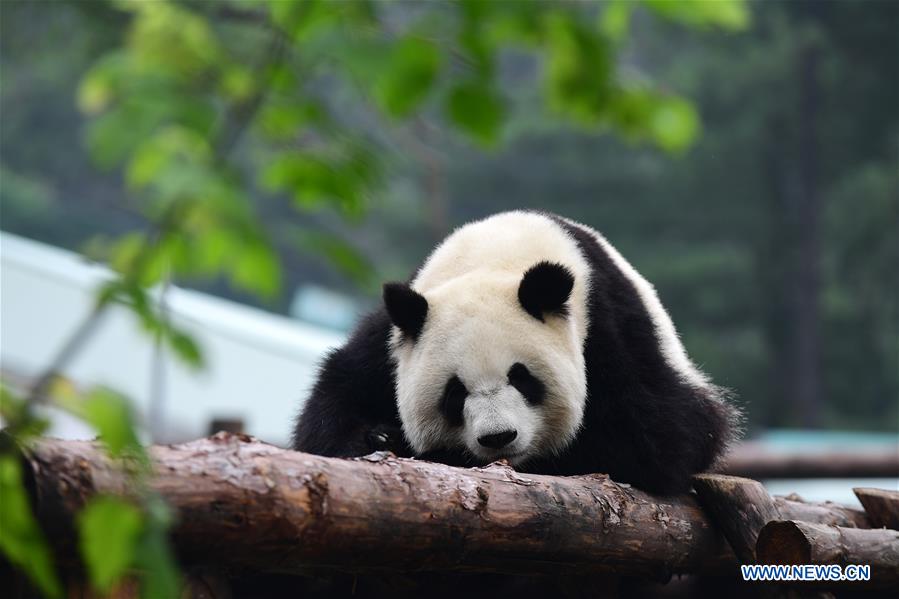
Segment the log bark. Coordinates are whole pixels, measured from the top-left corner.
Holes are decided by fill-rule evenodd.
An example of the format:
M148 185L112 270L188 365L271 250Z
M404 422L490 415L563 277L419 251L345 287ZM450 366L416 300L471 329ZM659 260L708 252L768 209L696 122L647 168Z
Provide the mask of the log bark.
M700 503L722 531L739 560L742 564L752 564L757 563L755 551L759 532L769 521L781 519L781 515L773 499L761 483L750 479L714 474L701 474L693 477L693 485Z
M899 491L871 488L853 488L854 492L863 506L873 527L882 527L899 530Z
M796 521L774 521L767 524L759 534L756 552L760 562L767 564L795 564L836 565L845 566L851 564L871 566L871 580L864 585L880 588L899 587L899 531L884 529L855 529ZM862 583L846 583L856 585Z
M849 528L871 528L871 523L865 512L831 502L818 503L805 501L795 494L783 497L775 495L774 500L782 519L799 520L803 521Z
M510 573L610 573L664 579L673 573L734 573L737 559L691 495L658 498L600 476L558 477L519 474L503 463L476 469L464 469L377 454L349 461L283 450L240 435L222 433L190 443L149 448L156 467L152 485L178 514L173 539L185 564L248 569L262 573L298 574L314 567L351 571L476 571ZM26 457L38 517L63 554L72 538L73 515L96 493L128 494L128 481L93 442L46 440L37 443ZM784 518L807 517L865 526L863 514L778 498L778 508Z
M157 473L151 484L179 514L173 540L187 562L228 563L267 572L295 573L313 565L347 570L535 572L616 572L664 579L674 572L721 571L736 560L692 497L660 499L611 481L606 476L558 477L523 475L500 463L482 469L464 469L377 454L354 460L335 459L283 450L239 435L223 434L181 445L151 447ZM90 496L99 493L127 493L127 483L94 442L43 441L35 447L28 459L33 469L37 514L52 538L68 538L71 518Z

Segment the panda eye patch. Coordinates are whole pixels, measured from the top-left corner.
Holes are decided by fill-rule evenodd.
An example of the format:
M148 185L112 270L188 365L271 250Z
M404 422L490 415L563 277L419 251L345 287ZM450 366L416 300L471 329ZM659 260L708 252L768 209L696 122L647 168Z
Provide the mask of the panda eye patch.
M468 391L462 382L457 376L453 376L449 380L446 385L440 404L440 410L451 426L461 426L464 422L463 411L465 400L468 395Z
M508 376L509 384L519 391L529 404L534 405L538 405L542 404L545 396L545 387L542 382L531 374L527 367L520 363L516 363L509 369Z

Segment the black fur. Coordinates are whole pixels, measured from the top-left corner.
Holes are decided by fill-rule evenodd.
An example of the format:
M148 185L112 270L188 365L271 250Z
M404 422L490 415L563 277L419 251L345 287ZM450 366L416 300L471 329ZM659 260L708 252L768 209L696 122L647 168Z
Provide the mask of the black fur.
M568 315L567 301L573 288L574 277L565 266L544 261L533 266L524 273L518 292L519 301L526 311L540 321L544 321L544 314Z
M412 450L406 443L396 405L394 385L394 366L390 358L388 344L391 327L391 321L385 309L380 307L361 321L344 346L330 353L320 368L318 379L296 424L291 445L298 450L325 456L340 457L360 456L379 450L389 450L400 456L412 457ZM388 438L384 441L380 440L381 435Z
M664 361L651 319L634 287L588 231L546 213L574 238L591 266L588 335L585 344L588 395L583 425L574 442L559 456L539 458L518 467L523 471L548 474L573 475L600 472L649 491L666 494L687 490L691 474L707 469L732 437L737 412L720 399L723 390L692 387ZM318 381L295 430L293 445L296 450L335 456L362 455L371 451L369 438L374 432L389 431L393 451L399 455L413 454L402 438L394 391L394 373L387 345L391 321L383 308L365 318L345 346L330 355L323 366ZM464 452L440 451L417 457L462 466L471 465ZM509 383L525 387L521 370L510 364ZM569 298L567 289L562 304Z
M413 340L417 339L425 323L428 307L427 300L415 291L406 283L388 283L383 286L383 297L385 308L392 322L406 335Z
M457 376L452 376L448 382L445 388L443 396L440 403L440 410L451 426L460 426L464 424L464 420L463 413L465 400L468 394L468 390Z
M545 386L541 381L532 375L525 365L516 362L509 370L507 377L510 384L532 405L541 405L545 397Z
M526 466L529 471L569 475L597 472L607 473L615 480L631 483L646 490L662 493L680 492L688 489L690 475L707 469L721 453L731 437L735 411L717 397L722 391L695 388L683 381L664 359L649 315L635 288L589 232L548 214L574 238L591 266L591 290L588 301L589 323L585 349L588 395L583 427L572 445L560 457L538 460Z

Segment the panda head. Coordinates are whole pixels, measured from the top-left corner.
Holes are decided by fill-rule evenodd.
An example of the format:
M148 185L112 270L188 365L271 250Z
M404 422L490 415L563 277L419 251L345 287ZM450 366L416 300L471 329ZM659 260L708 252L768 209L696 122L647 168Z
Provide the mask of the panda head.
M476 270L454 277L421 293L403 282L384 285L384 304L394 326L390 349L396 364L396 387L398 408L406 437L417 453L442 450L461 450L480 464L504 458L515 464L560 452L573 440L581 424L586 400L586 384L582 342L569 305L576 282L568 267L542 261L522 273Z

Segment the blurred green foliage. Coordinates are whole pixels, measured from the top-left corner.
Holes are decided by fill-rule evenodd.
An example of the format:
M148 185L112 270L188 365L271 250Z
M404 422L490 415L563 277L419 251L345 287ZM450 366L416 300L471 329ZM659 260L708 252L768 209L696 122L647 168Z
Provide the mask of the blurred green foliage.
M511 104L499 80L501 59L510 47L530 54L543 64L542 101L558 114L585 128L614 131L672 152L684 151L697 137L700 122L691 103L641 77L630 77L617 67L635 3L599 5L558 2L464 0L434 3L381 3L372 0L229 2L111 0L74 3L82 18L108 27L98 39L71 51L94 62L78 83L77 106L90 120L85 139L93 162L103 169L121 171L128 201L115 200L133 218L150 224L147 230L91 239L89 254L106 260L120 276L99 289L95 308L78 334L24 400L3 390L3 417L13 440L0 454L3 499L0 548L49 597L63 594L47 544L29 508L16 455L41 429L33 405L49 401L93 426L109 455L133 481L133 497L93 497L78 517L79 549L93 589L106 595L126 576L137 577L144 597L175 597L179 589L178 574L165 538L172 517L146 483L152 469L126 398L103 388L79 395L57 378L69 358L88 340L93 325L111 304L130 309L144 328L189 365L202 366L202 354L192 338L170 325L158 296L170 281L227 280L233 287L268 299L280 295L282 282L281 262L255 200L258 192L287 197L299 214L334 209L345 219L358 220L369 208L371 194L383 183L387 165L376 137L346 117L347 106L397 125L433 117L485 147L502 142ZM8 153L9 141L31 130L27 127L3 138L3 208L28 227L59 208L56 194L38 179L18 174ZM717 8L680 0L641 3L653 14L696 27L743 28L748 14L741 0L719 0ZM323 255L351 280L372 284L370 262L342 239L315 229L290 227L291 235L300 251ZM72 58L49 54L47 80L74 83L63 65ZM27 19L34 7L5 2L3 21ZM3 70L4 103L15 100L15 80L26 72ZM76 163L58 163L58 175L79 178Z
M95 496L90 498L77 518L78 546L91 586L104 596L127 575L139 580L142 598L177 597L180 588L179 573L168 548L167 531L173 522L170 511L157 494L149 488L147 481L152 473L152 463L136 434L137 428L129 399L108 389L98 388L82 394L63 379L57 379L48 393L54 405L85 421L95 430L108 455L121 467L123 474L129 478L131 493L128 497ZM0 441L0 531L0 548L12 563L23 569L39 590L48 597L63 597L63 588L54 568L52 554L39 524L31 512L30 499L24 485L20 456L42 430L43 422L34 412L34 402L17 397L3 385L0 395L0 416L7 425Z
M124 41L104 54L82 80L77 99L82 110L93 117L87 140L96 161L103 166L123 165L137 208L155 223L165 222L161 240L130 236L106 246L106 259L129 270L129 258L142 247L150 255L137 282L146 287L168 277L226 276L233 286L268 298L280 292L280 270L273 246L252 211L254 187L291 197L300 212L334 207L351 219L363 214L369 195L382 179L383 165L372 139L342 121L331 95L346 95L392 119L410 119L443 106L447 125L488 146L499 142L508 102L497 82L497 64L506 46L519 46L545 61L544 87L547 105L581 125L610 127L635 140L648 140L671 152L684 150L699 133L698 119L690 103L647 82L618 72L617 53L627 34L623 26L610 36L600 25L598 5L557 2L490 2L475 0L442 3L308 2L195 3L187 2L115 3L129 21ZM718 9L691 2L645 3L656 14L698 26L744 27L748 16L742 2L727 0ZM241 138L252 153L239 170L231 156ZM330 254L345 257L351 250L347 246ZM628 13L635 8L630 2L615 8Z
M78 527L81 553L85 560L92 585L103 594L109 593L123 572L132 564L138 537L143 526L141 512L132 504L116 497L99 496L92 499L78 515Z
M171 522L168 510L158 497L148 497L141 509L131 501L111 496L96 496L91 499L78 516L79 547L92 587L103 594L108 594L125 575L136 576L141 584L141 596L149 598L178 597L181 590L178 571L169 550L166 532Z
M17 457L11 453L5 452L0 455L0 495L3 499L0 503L0 549L11 562L24 570L29 577L45 595L52 597L62 597L62 587L56 575L53 564L53 558L40 527L31 511L29 497L22 482L23 472Z

